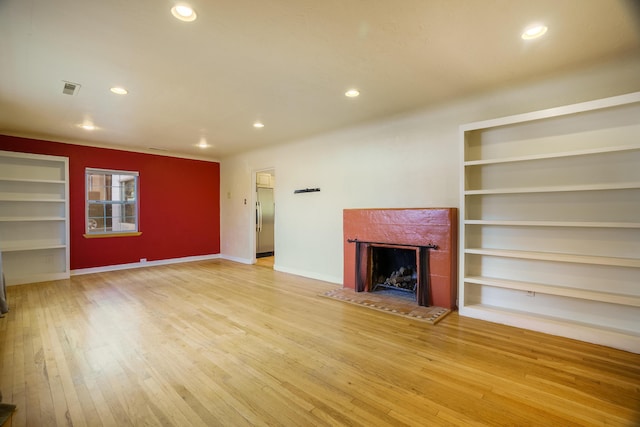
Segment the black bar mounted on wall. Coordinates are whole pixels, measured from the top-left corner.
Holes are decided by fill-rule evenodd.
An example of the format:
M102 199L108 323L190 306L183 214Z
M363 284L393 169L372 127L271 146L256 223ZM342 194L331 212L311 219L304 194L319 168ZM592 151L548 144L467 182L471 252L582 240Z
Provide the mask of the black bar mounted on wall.
M294 194L305 193L315 192L319 192L320 190L320 188L304 188L306 189L302 189L294 190Z
M368 241L364 241L357 239L347 239L347 243L359 243L379 245L393 246L412 247L420 247L428 249L432 249L436 250L440 248L438 246L432 243L428 243L425 245L406 244L396 243L376 242Z

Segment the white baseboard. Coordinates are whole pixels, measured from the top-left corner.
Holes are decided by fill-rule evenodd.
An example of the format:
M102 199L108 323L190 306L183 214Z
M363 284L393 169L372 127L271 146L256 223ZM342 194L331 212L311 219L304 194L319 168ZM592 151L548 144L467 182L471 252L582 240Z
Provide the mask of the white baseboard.
M213 254L209 255L176 258L161 260L122 264L89 268L72 270L71 276L121 270L147 267L180 263L216 259L223 259L244 264L250 265L254 263L252 259L237 257L221 254ZM335 276L320 274L314 272L274 265L274 270L286 273L309 278L339 285L343 285L343 278Z
M274 265L274 270L286 273L309 278L331 283L343 285L343 277L332 276L330 275L320 274L313 272L285 267L278 265Z
M10 286L35 283L61 280L68 279L70 275L69 273L51 273L47 274L34 274L20 277L16 279L10 278L5 278L5 284L7 287Z
M129 269L155 266L189 262L207 260L222 258L220 254L212 254L208 255L185 257L168 259L133 263L113 265L89 268L81 269L71 270L71 276L96 273Z
M254 263L252 259L231 256L229 255L221 254L220 257L222 259L245 264L252 264Z

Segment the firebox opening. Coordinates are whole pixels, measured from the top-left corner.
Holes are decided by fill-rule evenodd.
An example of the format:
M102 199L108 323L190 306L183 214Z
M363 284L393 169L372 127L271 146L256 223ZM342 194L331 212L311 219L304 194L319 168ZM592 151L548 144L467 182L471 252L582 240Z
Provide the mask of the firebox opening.
M418 281L418 273L416 255L416 250L407 249L380 247L373 247L371 255L372 268L371 273L371 292L381 292L390 293L396 296L415 299L415 295Z

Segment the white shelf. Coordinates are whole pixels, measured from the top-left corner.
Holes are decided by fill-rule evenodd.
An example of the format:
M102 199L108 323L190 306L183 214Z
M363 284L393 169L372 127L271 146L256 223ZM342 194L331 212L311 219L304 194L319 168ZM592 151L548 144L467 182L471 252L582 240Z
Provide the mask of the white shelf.
M611 257L581 255L546 252L539 252L515 250L494 249L474 248L468 248L463 251L468 254L485 255L489 256L535 260L570 263L591 264L625 267L640 268L640 259Z
M549 159L589 155L618 152L640 150L640 145L624 145L626 146L608 147L596 148L554 153L548 153L522 156L504 157L506 158L467 161L463 162L465 166L475 166L496 164Z
M41 202L50 203L48 202L57 203L65 203L66 201L65 199L55 198L37 198L15 197L4 197L0 196L0 202Z
M33 274L25 273L27 274L15 277L5 277L7 286L21 285L24 284L34 283L51 281L68 279L70 277L69 273L63 272L51 272L47 273L43 273Z
M70 277L69 219L69 211L68 158L64 157L0 151L0 251L2 251L3 271L8 285L63 279Z
M51 221L66 221L66 217L28 217L0 217L0 222L30 222Z
M577 298L610 303L640 307L640 296L593 291L558 285L550 285L535 283L484 277L476 276L465 277L464 282L495 287L541 293L560 296Z
M52 244L50 245L40 245L24 246L4 247L0 248L0 252L18 252L31 251L40 250L61 249L65 249L67 245L57 244Z
M640 223L632 222L584 222L577 221L573 222L569 221L522 221L500 220L465 220L464 223L468 225L483 225L506 226L539 227L570 227L593 228L629 228L631 229L640 228Z
M460 193L461 218L460 233L459 310L462 315L587 341L640 353L640 295L636 277L640 277L640 245L637 238L640 227L640 142L637 135L640 128L640 91L635 93L469 124L461 126Z
M485 129L523 123L538 121L577 114L585 112L600 110L636 103L640 103L640 91L627 94L569 105L562 106L526 113L519 114L501 118L481 121L467 124L461 126L461 131L466 132L481 129Z
M640 182L630 182L628 183L594 184L580 185L556 186L532 187L508 188L487 189L479 190L468 190L464 191L464 195L480 195L503 194L543 193L562 192L600 191L613 190L640 189Z
M66 184L66 181L62 180L37 179L10 178L8 177L0 177L0 181L10 182L25 183L34 183L57 184Z
M520 318L528 318L534 320L549 322L556 327L583 328L587 328L591 331L598 333L602 331L614 334L621 334L620 338L626 338L630 335L636 339L640 346L640 331L618 328L602 327L594 323L571 320L554 316L535 314L520 310L507 309L503 307L498 307L486 304L471 304L466 307L467 310L479 310L488 313L493 313L498 315L507 313L512 314ZM547 332L555 335L557 333L551 332Z

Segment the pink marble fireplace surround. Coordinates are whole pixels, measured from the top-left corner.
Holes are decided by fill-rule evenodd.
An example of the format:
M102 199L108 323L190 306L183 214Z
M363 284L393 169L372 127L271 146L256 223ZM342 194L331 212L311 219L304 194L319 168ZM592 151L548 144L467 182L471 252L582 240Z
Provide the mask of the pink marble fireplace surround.
M438 249L429 249L428 260L429 279L428 300L430 305L452 309L456 309L457 287L457 268L458 214L456 208L412 208L410 209L347 209L343 210L344 258L344 273L343 282L345 288L356 289L356 245L355 240L362 242L374 242L381 245L393 245L423 247L433 244ZM369 277L366 270L368 264L364 258L369 251L360 250L361 263L360 278Z

